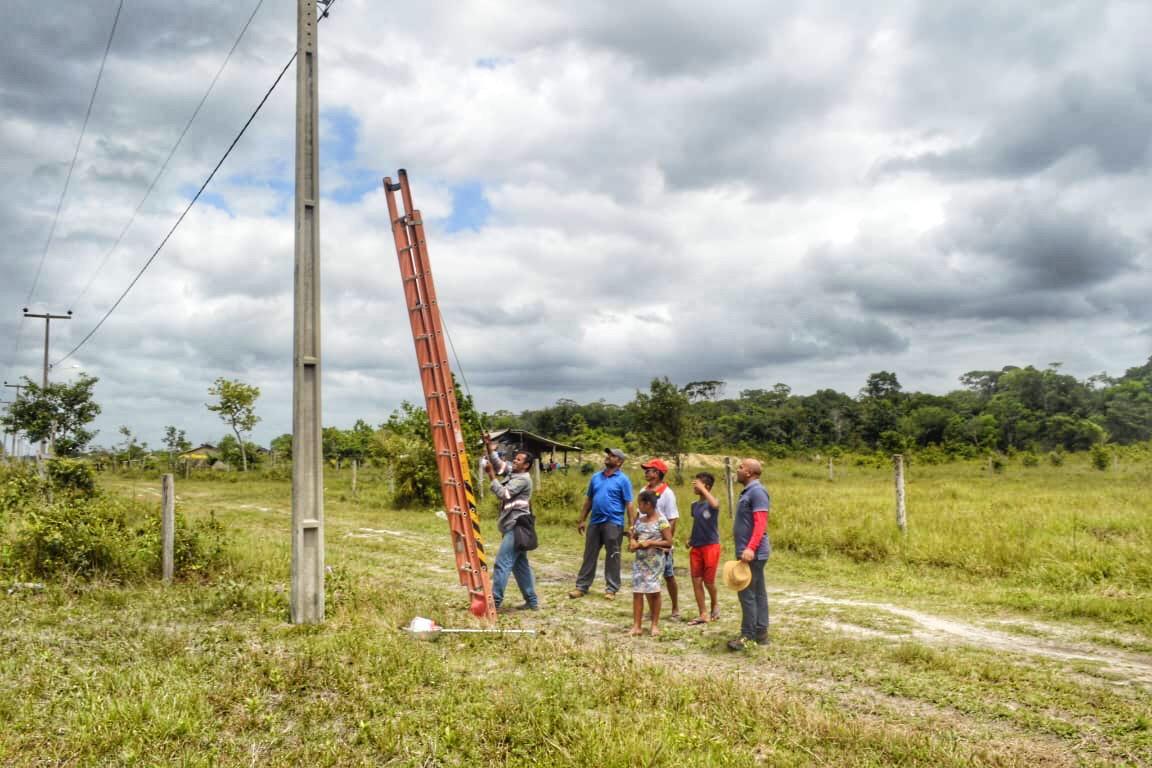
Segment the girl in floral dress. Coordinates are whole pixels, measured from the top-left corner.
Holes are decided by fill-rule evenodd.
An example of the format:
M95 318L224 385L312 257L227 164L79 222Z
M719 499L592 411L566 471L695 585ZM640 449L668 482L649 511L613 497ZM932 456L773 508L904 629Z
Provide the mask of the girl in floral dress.
M656 511L657 496L646 489L637 496L639 514L633 526L629 543L629 551L635 553L633 572L633 626L629 634L635 636L642 634L644 600L646 595L651 618L650 635L659 636L659 619L661 607L662 588L661 581L664 570L665 552L672 547L672 532L669 522Z

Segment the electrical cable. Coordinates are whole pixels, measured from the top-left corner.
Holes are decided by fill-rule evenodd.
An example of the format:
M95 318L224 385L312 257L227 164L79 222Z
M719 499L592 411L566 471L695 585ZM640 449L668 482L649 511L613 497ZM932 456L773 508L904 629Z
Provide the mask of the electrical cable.
M239 32L232 46L176 141L127 222L79 294L68 306L70 310L83 299L122 241L165 171L210 95L256 15L262 6L264 0L257 0L256 6Z
M84 346L108 319L151 265L215 176L282 79L284 75L296 59L296 53L294 52L211 172L154 251L113 304L94 327L65 355L52 365L58 365L71 357ZM331 0L324 5L319 15L319 20L327 18L331 8L335 5L336 0Z
M475 402L473 397L461 364L446 323L444 322L443 313L441 313L441 324L456 363L456 369L459 373L464 389L466 395ZM481 430L484 434L488 432L483 413L484 412L476 410L477 416L480 423Z
M24 302L25 306L30 305L39 281L46 258L54 239L54 235L67 193L90 118L122 10L124 0L119 1L113 23L86 111L82 126L61 194L59 198L46 242L28 294ZM14 352L7 368L12 368L19 357L25 317L21 316L16 330Z

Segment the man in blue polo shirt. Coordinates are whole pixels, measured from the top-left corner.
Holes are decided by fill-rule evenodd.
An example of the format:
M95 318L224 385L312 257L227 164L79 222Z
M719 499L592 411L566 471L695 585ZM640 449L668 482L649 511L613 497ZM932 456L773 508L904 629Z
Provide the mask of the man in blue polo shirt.
M620 547L623 531L631 529L634 517L631 483L621 469L626 456L620 449L608 447L605 451L604 470L594 475L590 480L577 528L586 538L583 559L574 590L569 593L570 598L584 597L595 578L601 549L605 550L605 598L613 600L620 587Z

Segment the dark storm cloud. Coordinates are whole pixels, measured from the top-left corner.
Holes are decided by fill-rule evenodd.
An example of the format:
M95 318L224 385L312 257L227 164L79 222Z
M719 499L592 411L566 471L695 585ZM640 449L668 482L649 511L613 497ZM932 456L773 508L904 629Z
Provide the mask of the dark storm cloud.
M956 212L940 234L936 248L943 254L974 258L990 262L993 269L1008 271L1006 284L1034 291L1082 289L1127 272L1133 264L1137 251L1136 244L1115 230L1100 212L1071 210L1050 199L1029 197L1026 193L1004 193L977 202Z
M651 76L694 75L744 60L757 54L762 42L770 30L761 23L751 5L744 7L738 3L717 5L704 9L699 4L679 1L639 0L631 3L595 2L584 4L585 13L577 19L576 37L595 47L608 48L637 63ZM775 9L781 18L786 16L788 9L783 4Z
M1017 178L1044 172L1061 161L1082 153L1088 164L1078 175L1100 172L1114 174L1147 171L1149 157L1149 143L1152 139L1152 83L1147 80L1121 83L1095 81L1082 76L1072 76L998 115L977 140L961 148L888 161L883 167L889 171L922 170L941 175L968 178L990 177Z
M947 222L930 233L908 242L865 237L844 248L818 248L809 261L820 278L821 289L854 297L863 309L915 318L1009 319L1020 322L1091 316L1096 310L1086 294L1094 287L1138 272L1140 245L1119 232L1099 212L1071 209L1043 196L1032 197L1018 189L951 206Z

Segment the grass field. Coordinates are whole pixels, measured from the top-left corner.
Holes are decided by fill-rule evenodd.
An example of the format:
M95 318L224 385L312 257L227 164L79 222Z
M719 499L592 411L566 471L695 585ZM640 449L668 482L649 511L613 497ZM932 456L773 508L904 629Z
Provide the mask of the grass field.
M545 610L500 619L503 626L537 629L536 637L445 636L435 643L416 641L397 628L419 614L449 626L473 626L453 573L446 526L431 510L389 510L383 479L362 472L362 492L353 499L347 472L326 475L328 621L321 626L295 627L286 623L290 492L287 481L178 480L179 509L191 518L213 515L225 524L231 544L228 567L205 581L134 585L59 583L0 595L0 765L660 765L1011 766L1152 765L1152 525L1148 497L1152 466L1129 463L1102 473L1071 460L1063 466L1009 467L1001 474L975 463L908 468L908 535L895 530L891 470L869 466L838 466L835 482L819 462L771 462L764 477L773 497L773 556L769 564L772 645L739 657L722 649L740 621L735 595L722 589L722 619L702 628L666 621L662 638L627 638L631 601L568 600L582 545L574 527L582 477L546 477L539 497L560 503L540 511L542 548L532 555ZM158 479L104 478L115 491L155 504ZM680 583L691 616L690 585L680 549ZM676 489L685 510L688 488Z

